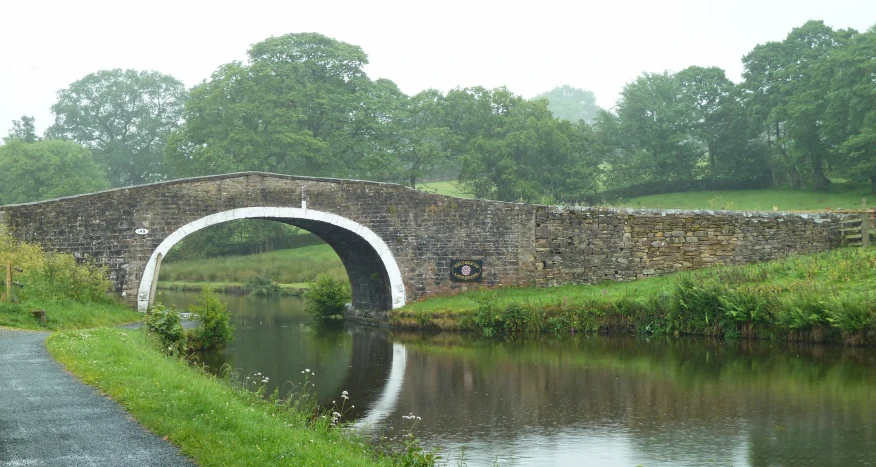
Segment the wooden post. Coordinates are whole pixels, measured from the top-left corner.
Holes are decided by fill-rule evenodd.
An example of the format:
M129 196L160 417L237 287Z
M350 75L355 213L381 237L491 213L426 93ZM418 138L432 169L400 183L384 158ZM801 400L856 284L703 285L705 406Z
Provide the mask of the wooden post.
M6 293L0 298L4 298L11 303L12 299L12 265L11 261L7 262L6 275L6 283L5 281Z
M869 247L869 242L870 222L869 213L866 206L866 198L862 198L862 211L861 215L862 223L861 221L862 237L861 244L863 248Z

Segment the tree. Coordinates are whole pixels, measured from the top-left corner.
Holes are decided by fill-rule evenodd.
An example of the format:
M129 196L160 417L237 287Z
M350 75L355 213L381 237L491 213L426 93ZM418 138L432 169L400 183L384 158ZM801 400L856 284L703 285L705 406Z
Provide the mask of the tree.
M830 148L826 143L822 116L826 113L829 83L819 64L848 37L849 31L834 31L820 21L810 21L792 31L783 42L758 45L744 57L743 87L748 93L746 98L753 120L770 144L777 164L786 166L792 186L804 186L804 180L800 174L807 175L814 189L824 189L831 183L824 173L826 163L830 156Z
M462 162L460 181L467 190L477 196L508 201L553 202L578 199L593 189L598 169L590 150L590 128L583 121L576 125L554 118L544 100L526 101L500 88L487 93L478 92L470 94L478 105L469 106L470 109L490 109L489 118L480 120L485 123L476 137L470 138Z
M596 117L597 112L601 109L596 104L596 98L592 91L585 90L567 85L563 85L546 92L540 94L533 98L533 100L544 99L548 100L548 107L554 116L574 123L580 120L583 120L588 123L592 123Z
M444 97L438 90L428 89L408 98L399 98L401 108L396 121L396 152L403 178L412 188L416 188L418 181L430 174L432 170L447 163L450 158L451 137L450 130L445 126Z
M387 100L401 94L389 80L370 81L361 68L369 62L361 48L314 33L304 33L271 38L251 46L248 63L234 62L221 66L210 79L194 88L184 111L185 124L170 138L166 160L183 174L192 175L247 170L262 170L280 173L325 176L354 177L364 173L383 175L374 160L383 161L390 148L384 143Z
M0 205L27 202L98 191L107 188L108 184L102 171L94 161L90 152L80 145L70 141L46 140L29 143L16 137L0 147Z
M163 150L169 134L179 125L183 107L187 94L183 83L173 77L153 71L143 71L112 69L90 74L58 92L58 101L51 107L56 120L47 132L50 137L71 139L90 149L96 160L106 171L112 186L134 185L163 180L172 174L168 167L162 166Z
M827 96L827 108L823 118L826 141L836 153L835 165L847 178L857 181L869 181L872 193L876 193L876 85L872 79L876 74L876 64L873 59L876 54L876 26L863 34L853 34L845 44L833 51L822 64L820 73L830 76L830 91Z
M684 107L683 113L686 117L686 125L692 138L699 142L700 148L708 162L708 173L704 174L713 179L731 179L741 182L762 182L769 174L768 161L764 147L755 134L754 138L749 136L750 124L747 113L743 105L740 92L730 80L726 78L724 70L714 67L706 68L693 66L673 75L681 87L681 103Z
M697 120L687 102L681 82L672 74L665 72L660 74L644 73L625 86L616 105L617 125L614 138L620 137L624 140L616 142L625 150L613 152L614 158L606 160L611 166L611 180L614 186L622 186L651 181L672 181L693 179L702 174L698 170L698 163L704 152L702 144L693 136L691 120ZM606 117L602 116L601 120L605 123Z
M33 143L41 139L36 135L35 122L35 118L24 115L20 120L12 120L13 125L12 129L8 132L8 137L3 138L6 143L16 138L20 139L26 143Z

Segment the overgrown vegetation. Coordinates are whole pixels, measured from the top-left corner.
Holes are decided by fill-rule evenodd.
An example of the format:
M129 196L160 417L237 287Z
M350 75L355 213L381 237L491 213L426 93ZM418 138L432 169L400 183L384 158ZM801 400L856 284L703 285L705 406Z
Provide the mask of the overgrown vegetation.
M198 299L197 303L189 306L188 310L200 325L189 333L191 346L197 350L204 350L220 348L233 341L234 337L234 327L230 321L230 314L225 303L220 300L218 296L209 289L205 289Z
M430 327L473 330L486 336L513 335L527 332L560 334L572 331L601 332L629 332L658 335L705 335L732 338L760 338L815 342L834 341L855 345L876 342L876 249L845 249L752 265L715 267L636 282L560 287L549 289L524 288L472 291L453 297L437 298L409 305L391 314L393 323L402 327Z
M322 324L339 323L343 320L343 316L345 304L351 301L351 291L349 282L336 280L330 276L320 276L310 288L305 291L304 296L307 306L306 311L313 315L316 320Z
M150 309L143 317L143 324L148 333L154 337L164 351L171 355L180 355L186 350L187 338L187 334L182 325L182 318L179 312L173 307L168 308L161 304L157 304Z
M168 308L160 304L153 306L143 318L143 322L147 332L159 342L161 348L171 355L184 355L191 351L209 350L223 347L234 340L234 330L227 307L211 289L205 287L202 291L195 304L190 305L187 310L195 321L200 322L199 326L186 332L182 325L182 318L178 310L173 307Z
M14 282L22 284L6 291L5 280L0 281L0 296L12 294L0 303L0 325L31 329L42 329L44 325L30 312L34 310L46 310L46 328L54 330L110 325L136 321L140 316L115 300L110 293L112 285L107 276L106 269L87 264L78 264L72 255L46 252L37 246L16 240L6 231L0 229L0 262L4 280L8 261L15 267Z

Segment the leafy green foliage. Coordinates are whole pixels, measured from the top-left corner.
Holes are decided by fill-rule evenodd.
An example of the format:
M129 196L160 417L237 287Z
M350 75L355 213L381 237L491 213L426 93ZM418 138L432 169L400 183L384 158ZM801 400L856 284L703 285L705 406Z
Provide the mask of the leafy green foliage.
M400 173L394 177L404 180L413 188L417 188L417 183L438 168L446 166L451 160L452 137L447 126L445 111L446 103L443 94L433 89L421 92L409 98L405 97L397 98L401 107L396 113L393 123L394 136L393 152L399 163Z
M329 276L319 276L315 283L305 292L304 297L307 304L306 311L312 314L319 322L326 323L334 322L339 323L343 320L343 316L345 304L351 300L351 293L350 284L345 281L339 281Z
M46 300L63 301L67 300L79 303L112 303L112 299L108 294L112 287L106 268L100 267L85 263L79 264L72 255L66 254L45 252L38 246L15 240L9 233L0 228L0 264L4 265L8 262L21 269L22 273L16 273L16 281L22 283L23 287L15 289L14 294L21 301L35 301ZM0 281L0 294L6 293L4 281Z
M537 319L533 316L536 310L525 307L520 304L513 303L503 307L498 304L495 293L488 293L479 298L479 305L471 318L475 328L485 337L510 336L519 335L531 330L531 326Z
M553 118L544 101L526 101L503 88L491 91L476 88L456 91L446 99L455 107L454 111L474 110L481 115L480 119L452 129L460 139L469 141L458 149L463 153L459 180L464 189L478 197L512 201L539 201L546 197L557 202L578 200L593 190L598 167L594 155L589 151L590 129L583 121L575 125Z
M170 139L167 149L167 161L185 176L253 170L281 173L332 176L366 176L378 179L386 178L385 170L391 169L390 164L381 161L385 151L375 138L382 133L382 120L388 107L387 100L401 95L393 83L383 80L372 82L361 69L369 62L361 48L314 33L302 33L270 38L251 46L248 63L233 62L220 67L209 80L193 89L184 111L185 123Z
M147 331L153 335L158 341L162 350L166 353L173 355L178 355L182 353L185 348L187 340L185 329L182 327L180 313L173 307L167 308L159 304L150 309L143 317L143 323Z
M202 291L196 304L189 305L188 309L194 320L200 322L199 326L191 331L190 336L191 347L200 350L220 348L233 341L234 337L234 327L230 322L230 314L227 310L227 305L219 299L218 295L207 288Z
M7 143L15 139L19 139L26 143L33 143L40 140L36 133L35 122L35 118L24 115L20 120L13 120L13 127L8 131L8 136L2 139Z
M182 82L170 76L153 71L144 71L113 69L91 73L58 92L58 101L51 107L56 120L47 132L48 137L73 140L91 149L97 161L106 172L111 185L115 187L140 184L162 180L171 175L162 164L164 144L170 132L177 127L187 93Z
M23 139L15 138L0 147L0 205L34 201L92 192L107 188L108 184L102 171L95 162L89 150L71 141L45 140L28 143Z
M252 295L261 296L277 296L281 294L280 286L267 278L257 276L253 276L248 278L244 284L244 289L248 290Z
M742 87L746 90L747 105L752 116L755 127L767 137L773 157L773 166L785 172L792 186L801 187L806 185L816 189L826 188L830 183L824 172L830 149L826 144L823 120L828 102L824 97L830 92L827 78L820 70L821 65L831 53L845 41L845 33L832 30L821 21L810 21L792 30L784 41L758 45L743 58L744 68Z

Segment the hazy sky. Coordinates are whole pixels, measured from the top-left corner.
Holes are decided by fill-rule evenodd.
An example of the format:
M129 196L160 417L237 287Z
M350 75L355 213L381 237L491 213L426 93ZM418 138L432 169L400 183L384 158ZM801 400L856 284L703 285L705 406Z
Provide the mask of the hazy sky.
M733 81L741 80L741 57L759 43L782 40L790 30L810 19L821 19L834 28L852 28L862 31L876 24L876 0L604 1L600 2L539 0L522 2L469 0L421 1L266 1L207 2L180 0L119 1L75 0L3 1L0 36L0 136L6 136L12 120L24 115L35 116L40 133L54 120L50 110L58 90L89 73L110 68L152 69L179 78L190 88L208 77L219 65L234 60L245 60L247 47L266 38L296 32L317 32L362 47L371 60L366 70L371 78L390 78L408 95L427 88L447 89L479 85L491 88L504 85L514 92L528 98L564 83L593 91L602 107L612 107L621 88L642 72L677 71L692 65L722 67Z

